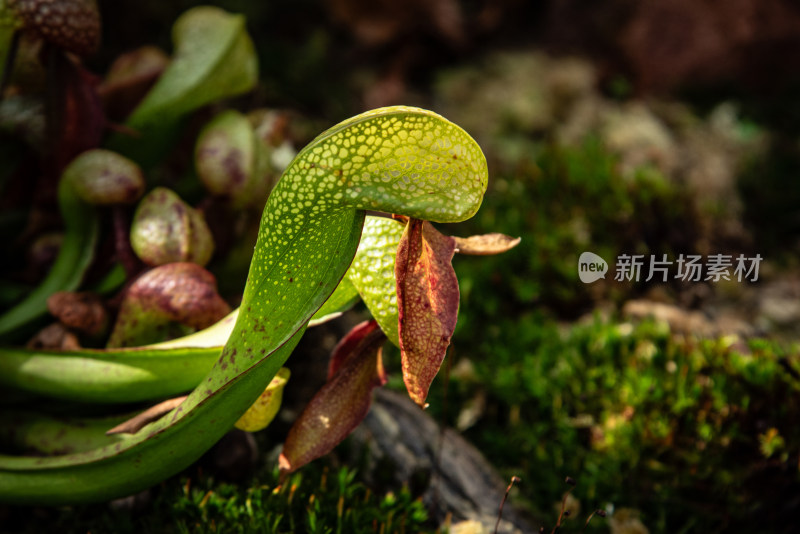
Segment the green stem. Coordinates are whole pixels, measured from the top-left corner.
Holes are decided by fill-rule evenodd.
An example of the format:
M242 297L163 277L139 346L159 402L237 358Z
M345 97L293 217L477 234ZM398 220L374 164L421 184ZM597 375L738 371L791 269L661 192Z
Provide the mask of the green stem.
M17 329L32 320L44 314L47 310L47 298L57 291L72 291L78 288L85 272L92 260L99 229L95 210L79 198L67 180L61 180L58 194L60 210L65 223L65 237L56 261L44 281L21 302L0 316L0 338L7 337Z
M78 351L50 351L11 347L0 347L0 384L12 390L23 391L51 398L89 403L126 403L152 400L177 395L195 388L205 376L219 356L226 341L230 336L239 312L238 308L219 322L204 330L178 339L143 347L110 349L85 349ZM314 326L336 317L353 305L359 295L349 280L344 279L322 308L312 318L308 326Z

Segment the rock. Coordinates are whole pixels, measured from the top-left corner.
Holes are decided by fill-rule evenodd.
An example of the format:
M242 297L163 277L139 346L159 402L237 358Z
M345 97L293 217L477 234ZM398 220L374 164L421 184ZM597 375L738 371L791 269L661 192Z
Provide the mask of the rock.
M747 318L739 314L734 314L724 309L718 311L713 318L700 311L687 310L674 305L644 300L630 300L624 306L622 312L624 316L636 319L650 318L668 323L671 331L676 333L691 334L703 337L716 337L726 335L737 335L748 337L754 335L754 330Z
M368 483L378 486L384 484L395 487L407 484L413 492L418 490L436 522L441 523L450 515L453 522L472 521L471 528L475 527L474 522L480 523L486 532L493 532L507 485L482 454L453 430L441 428L428 414L421 410L406 395L382 388L376 391L373 407L364 422L354 432L353 439L367 448ZM536 533L540 525L514 506L512 496L505 503L498 533Z

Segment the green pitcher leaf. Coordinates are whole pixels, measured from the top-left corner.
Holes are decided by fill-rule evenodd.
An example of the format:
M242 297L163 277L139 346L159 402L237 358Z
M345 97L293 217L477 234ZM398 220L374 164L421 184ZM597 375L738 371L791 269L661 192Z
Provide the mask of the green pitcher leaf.
M404 225L399 221L382 217L367 216L359 249L348 273L348 277L357 290L365 304L388 338L395 345L399 347L397 297L395 275L395 260L397 248L404 231Z
M98 219L94 209L79 198L69 180L61 179L59 186L59 207L65 223L65 236L56 261L44 281L21 302L0 316L0 337L4 336L30 321L44 314L47 310L47 298L58 291L73 291L78 288L88 267L93 259L95 245L98 234Z
M221 353L221 346L210 347L136 348L106 350L86 349L77 352L0 348L0 384L4 388L11 388L37 394L46 397L92 403L126 403L144 401L181 394L194 388L201 382Z
M365 113L327 130L301 151L286 170L266 204L238 318L228 341L212 369L179 407L122 442L86 452L50 457L0 457L0 501L58 503L105 500L139 491L185 468L222 437L254 402L292 352L309 321L337 287L354 259L367 209L442 222L457 222L472 216L479 208L487 183L486 161L478 145L460 128L432 112L408 107L389 107Z
M258 78L258 65L252 42L247 32L244 17L228 13L216 7L202 6L188 10L174 24L172 34L175 47L172 61L145 98L129 117L127 124L134 129L144 131L163 122L173 122L189 112L214 101L243 93L253 88Z
M51 455L88 451L103 446L121 441L120 437L111 438L105 435L105 431L129 416L125 415L90 418L48 415L26 410L7 410L0 413L0 441L3 445L31 453Z
M192 389L198 385L218 358L226 341L231 335L239 313L238 308L215 324L205 329L183 337L146 346L102 350L86 349L79 351L47 351L13 347L0 347L0 385L52 398L91 403L117 403L145 401L176 395ZM309 326L317 325L339 316L358 299L358 293L346 278L309 322Z
M122 134L115 134L108 143L110 147L128 156L134 156L144 168L151 166L179 134L181 119L191 112L207 104L247 92L256 85L258 77L258 62L252 41L246 29L245 18L212 6L199 6L186 11L174 24L172 34L175 49L171 61L152 88L127 119L126 125L141 135L134 137Z

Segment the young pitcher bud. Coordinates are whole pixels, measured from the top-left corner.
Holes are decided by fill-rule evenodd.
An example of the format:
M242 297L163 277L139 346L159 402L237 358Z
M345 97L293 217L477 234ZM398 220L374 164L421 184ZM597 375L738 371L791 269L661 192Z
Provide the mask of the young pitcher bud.
M166 53L154 46L145 46L122 54L116 58L109 68L106 77L98 91L103 100L107 114L114 120L123 121L142 100L169 64L170 60Z
M97 50L100 40L100 14L95 0L7 0L7 5L22 21L24 27L39 34L47 41L66 50L81 56L89 56Z
M101 149L92 149L79 155L68 165L63 174L62 178L70 181L78 195L86 202L97 205L130 204L139 199L144 192L146 184L140 168L136 163L112 151Z
M231 110L216 116L203 130L198 139L195 151L195 163L198 175L208 191L215 195L229 197L234 205L262 204L268 193L274 173L271 167L270 158L271 148L257 134L250 120L238 111Z
M176 327L181 325L194 330L207 328L220 320L230 312L230 306L218 293L215 277L198 264L182 262L166 264L152 269L139 276L129 287L122 303L107 347L118 347L135 346L164 341L185 333L185 329Z
M277 414L281 406L283 389L287 383L290 376L290 369L282 367L276 374L259 397L254 403L240 418L235 424L236 428L249 432L255 432L263 429L267 427Z
M143 198L135 212L131 227L131 246L139 258L147 264L153 266L176 262L190 262L205 266L213 255L214 245L213 238L202 213L183 202L177 194L164 187L157 187Z

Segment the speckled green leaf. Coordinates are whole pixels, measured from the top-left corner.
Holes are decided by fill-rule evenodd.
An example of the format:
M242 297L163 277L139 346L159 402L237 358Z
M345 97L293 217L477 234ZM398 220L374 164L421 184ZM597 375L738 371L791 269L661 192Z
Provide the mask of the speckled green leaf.
M404 230L404 225L399 221L382 217L367 216L359 249L348 273L349 278L380 327L392 343L399 347L398 330L398 319L396 285L394 267L397 247Z
M336 289L356 254L366 210L376 210L442 222L456 222L472 216L480 205L487 181L486 163L480 148L462 129L434 113L416 108L390 107L364 113L323 133L301 152L283 174L266 205L242 303L233 331L214 367L180 406L122 442L86 452L52 457L0 457L0 501L58 503L105 500L139 491L185 468L224 435L257 398L294 349L310 319Z

